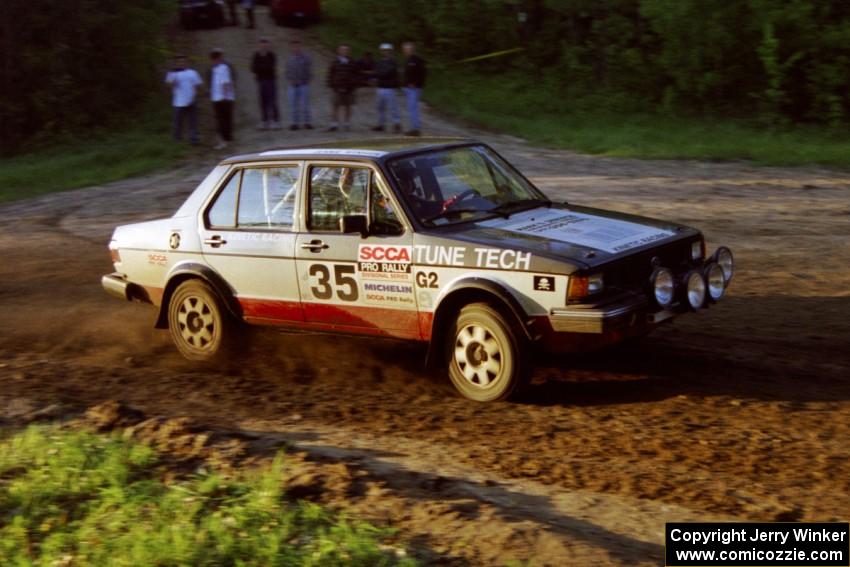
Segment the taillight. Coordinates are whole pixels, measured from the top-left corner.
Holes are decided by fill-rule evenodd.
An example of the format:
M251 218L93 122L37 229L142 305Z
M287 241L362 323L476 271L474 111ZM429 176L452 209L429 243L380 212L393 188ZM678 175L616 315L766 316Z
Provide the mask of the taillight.
M115 263L120 263L121 261L119 250L115 248L110 248L110 253L112 262Z

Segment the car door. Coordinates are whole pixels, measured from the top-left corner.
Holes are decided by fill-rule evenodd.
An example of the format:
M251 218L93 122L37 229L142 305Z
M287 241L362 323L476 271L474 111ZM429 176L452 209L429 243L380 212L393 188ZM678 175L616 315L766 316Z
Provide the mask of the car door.
M412 233L378 170L370 166L355 163L314 163L308 165L304 179L304 227L298 235L295 254L305 320L315 327L345 331L408 338L420 338L412 268ZM346 215L366 215L369 229L367 235L340 233L340 219Z
M234 290L246 320L259 323L271 323L303 320L294 254L296 238L295 225L299 194L301 165L297 163L266 165L248 165L236 168L205 210L200 227L203 253L206 262L221 275Z

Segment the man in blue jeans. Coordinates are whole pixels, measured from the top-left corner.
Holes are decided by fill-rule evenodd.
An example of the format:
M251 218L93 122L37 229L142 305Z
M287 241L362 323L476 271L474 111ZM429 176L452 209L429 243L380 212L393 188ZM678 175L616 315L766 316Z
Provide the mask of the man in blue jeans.
M421 134L421 125L419 111L419 102L426 75L426 67L425 62L422 58L415 54L415 45L411 42L405 42L403 45L403 50L405 57L405 66L404 73L403 90L405 94L407 111L409 116L410 124L410 129L405 135L418 136Z
M375 131L384 131L388 111L389 112L394 132L401 132L401 126L396 97L399 85L397 64L393 54L393 45L388 43L384 43L379 46L382 58L375 65L374 76L376 81L377 95L378 124L371 129Z
M258 129L280 129L276 76L276 54L270 50L270 43L268 39L262 38L259 43L259 50L254 54L252 62L252 71L256 76L259 92L262 121Z
M189 137L192 144L198 144L197 117L197 111L195 102L197 88L203 84L201 77L195 70L188 68L188 61L186 56L178 55L175 60L175 66L166 76L165 82L172 90L172 104L174 108L174 138L179 141L182 137L182 132L184 119L188 119Z
M288 97L291 113L291 119L290 130L299 130L301 123L305 129L312 129L309 102L309 84L312 78L312 72L311 61L308 55L302 51L300 40L295 39L290 42L291 54L287 61L286 68L286 79L288 83Z

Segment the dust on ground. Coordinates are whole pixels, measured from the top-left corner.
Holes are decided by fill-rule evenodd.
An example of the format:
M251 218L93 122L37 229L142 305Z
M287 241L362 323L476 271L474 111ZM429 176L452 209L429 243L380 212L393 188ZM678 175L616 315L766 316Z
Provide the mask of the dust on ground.
M423 371L419 346L399 342L270 331L259 333L242 358L216 368L194 366L180 359L165 333L153 330L154 311L149 306L117 303L101 290L98 278L111 270L106 245L114 225L170 215L218 160L229 153L329 139L324 131L257 131L256 95L246 66L258 36L267 35L280 47L296 32L308 46L319 72L313 88L314 125L326 126L329 110L322 72L329 57L305 31L274 27L260 10L257 30L229 28L193 33L190 44L199 57L218 45L238 68L237 145L150 176L2 205L0 288L0 416L9 423L74 415L109 400L119 400L151 419L242 439L291 452L296 493L397 525L423 549L427 561L460 564L502 564L509 559L530 559L536 565L575 563L659 563L665 522L681 519L798 520L845 520L850 498L850 173L822 168L763 168L741 163L609 159L537 148L517 139L457 123L426 109L424 116L426 134L470 136L490 143L554 198L693 224L704 231L710 247L725 243L734 248L738 269L728 297L718 306L682 319L633 346L584 355L540 359L532 390L521 401L480 406L455 397L443 377ZM337 138L367 138L375 118L371 92L360 92L352 132L333 134Z

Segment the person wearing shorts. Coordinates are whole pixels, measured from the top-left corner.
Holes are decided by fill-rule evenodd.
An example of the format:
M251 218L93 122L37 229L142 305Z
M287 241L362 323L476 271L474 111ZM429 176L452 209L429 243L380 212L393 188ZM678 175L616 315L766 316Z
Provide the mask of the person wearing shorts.
M351 107L354 103L354 97L359 78L358 67L351 58L349 46L343 44L338 47L336 56L330 66L327 77L327 85L332 91L332 111L331 122L328 131L337 131L340 127L340 114L342 130L350 131Z

